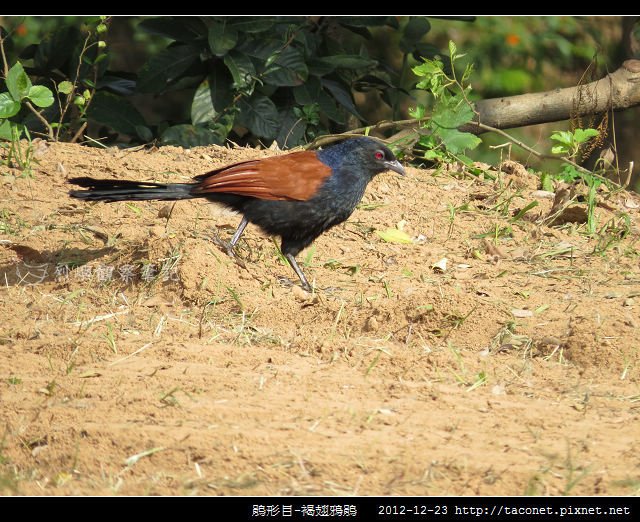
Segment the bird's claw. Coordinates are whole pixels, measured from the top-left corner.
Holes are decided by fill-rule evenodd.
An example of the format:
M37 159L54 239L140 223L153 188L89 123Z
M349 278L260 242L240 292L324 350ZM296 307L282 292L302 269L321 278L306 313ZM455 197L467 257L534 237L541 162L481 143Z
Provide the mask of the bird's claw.
M303 282L295 281L285 276L278 276L277 278L279 283L286 288L291 288L295 286L299 283L299 286L305 291L311 294L313 290L309 284L305 285Z
M246 269L246 265L242 259L240 259L231 243L227 242L222 239L216 234L214 234L211 239L214 244L215 244L222 250L230 257L242 268Z

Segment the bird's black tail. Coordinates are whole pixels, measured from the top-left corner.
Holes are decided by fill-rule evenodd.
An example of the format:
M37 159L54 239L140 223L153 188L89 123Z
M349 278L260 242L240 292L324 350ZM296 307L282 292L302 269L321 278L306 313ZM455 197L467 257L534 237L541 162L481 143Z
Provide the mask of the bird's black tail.
M198 185L189 183L179 184L166 184L147 182L141 182L125 180L101 179L96 179L88 177L78 177L67 180L71 183L89 190L73 190L69 192L71 197L91 201L102 201L106 202L125 201L158 200L169 200L190 199L202 196L196 194L192 194L192 190Z

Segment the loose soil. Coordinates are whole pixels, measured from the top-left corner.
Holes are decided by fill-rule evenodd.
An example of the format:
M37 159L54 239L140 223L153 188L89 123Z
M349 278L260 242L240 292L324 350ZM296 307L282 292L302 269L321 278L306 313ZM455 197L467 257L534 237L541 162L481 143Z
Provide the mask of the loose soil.
M69 198L67 178L77 176L180 182L224 164L276 152L221 147L120 150L38 142L32 178L0 166L0 493L30 495L520 495L627 495L640 493L640 287L638 195L600 190L596 212L598 234L587 235L586 205L578 187L557 190L557 202L574 194L578 200L549 224L554 194L540 192L537 177L511 161L476 177L454 170L409 169L405 179L390 172L377 176L351 219L321 237L298 258L316 292L303 292L272 241L251 224L240 243L238 263L226 255L211 238L229 239L240 216L202 200L176 202L87 203ZM386 242L377 232L402 229L412 243Z

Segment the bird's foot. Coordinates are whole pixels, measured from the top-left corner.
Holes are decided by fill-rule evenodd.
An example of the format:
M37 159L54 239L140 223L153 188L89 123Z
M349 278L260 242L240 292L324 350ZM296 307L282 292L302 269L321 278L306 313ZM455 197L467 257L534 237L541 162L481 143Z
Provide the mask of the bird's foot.
M285 276L278 276L277 278L279 283L286 288L290 288L297 287L310 294L314 292L310 285L305 285L301 282L292 280Z
M296 283L290 279L284 276L277 276L277 279L280 284L286 288L290 288L294 286Z
M211 238L212 242L222 250L230 257L241 267L246 269L246 266L243 260L238 257L232 244L223 240L216 232Z

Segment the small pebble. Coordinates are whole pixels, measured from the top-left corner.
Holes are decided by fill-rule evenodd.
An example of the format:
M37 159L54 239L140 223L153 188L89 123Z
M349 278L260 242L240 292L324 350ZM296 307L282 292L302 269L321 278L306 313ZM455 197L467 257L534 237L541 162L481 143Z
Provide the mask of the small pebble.
M164 206L158 211L158 217L167 219L170 216L173 205L169 204Z
M294 297L298 300L302 302L306 302L312 299L312 294L306 291L299 286L298 285L294 285L291 287L291 291Z

